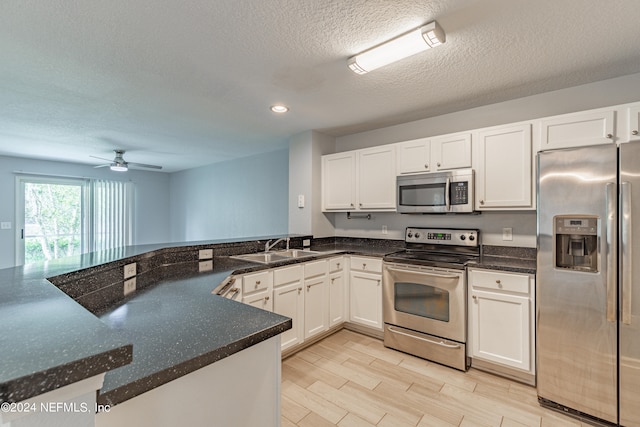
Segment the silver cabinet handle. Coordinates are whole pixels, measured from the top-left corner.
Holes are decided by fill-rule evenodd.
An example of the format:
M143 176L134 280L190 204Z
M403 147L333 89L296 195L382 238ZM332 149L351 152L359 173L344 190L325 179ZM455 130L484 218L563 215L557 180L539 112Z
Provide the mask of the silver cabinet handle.
M448 348L454 349L458 349L462 346L458 345L454 345L448 344L443 341L437 342L439 341L434 341L426 338L417 336L400 331L396 330L389 326L388 329L390 332L401 335L416 339L430 343Z
M484 203L484 200L481 200L479 201L480 205L484 205L485 201Z
M474 296L473 294L472 299L477 300L477 296L475 294Z
M338 269L340 268L340 264L339 261L336 265Z
M606 259L607 272L606 279L606 313L607 321L614 323L616 320L615 310L616 296L616 266L615 249L617 246L615 227L616 215L616 192L615 183L606 183L606 247L603 252Z
M302 287L300 287L296 290L298 290L298 293L299 295L302 290Z
M425 169L428 169L429 168L428 164L426 164L424 165Z
M335 278L331 278L331 283L332 285L335 281Z
M258 279L255 283L256 285L260 285L261 283L260 279L259 281Z
M437 165L437 167L440 167L441 165L442 164L438 162Z
M363 263L362 266L363 266L362 269L365 270L366 268L366 263Z
M631 292L633 280L632 273L631 219L632 215L631 192L631 183L622 181L621 186L621 234L620 232L622 251L622 284L621 289L622 293L621 298L621 319L624 324L630 325L632 320L632 305Z
M634 130L630 133L632 133L632 135L638 135L639 131L638 133L638 130Z
M352 207L354 207L354 204L352 203L349 205Z
M364 205L361 203L359 203L359 206L361 207Z
M460 277L461 276L455 275L437 274L424 271L407 270L403 270L397 269L390 267L385 267L388 271L400 273L417 273L423 276L427 276L446 279L459 279Z
M265 302L269 300L271 298L268 296L267 295L264 299Z
M311 287L311 285L307 285L307 291L309 291Z
M606 135L606 138L611 139L613 139L613 135L610 133Z

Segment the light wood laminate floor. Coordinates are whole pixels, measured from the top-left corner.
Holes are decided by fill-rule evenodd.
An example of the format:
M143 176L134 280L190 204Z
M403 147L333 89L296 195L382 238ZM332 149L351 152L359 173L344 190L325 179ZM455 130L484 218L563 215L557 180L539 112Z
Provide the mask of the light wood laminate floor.
M588 426L571 418L540 407L534 388L473 369L465 373L384 347L380 340L344 329L285 359L282 364L282 427L333 426L378 426L382 427L411 426L427 427L452 426L500 426L505 427L534 426L539 427Z

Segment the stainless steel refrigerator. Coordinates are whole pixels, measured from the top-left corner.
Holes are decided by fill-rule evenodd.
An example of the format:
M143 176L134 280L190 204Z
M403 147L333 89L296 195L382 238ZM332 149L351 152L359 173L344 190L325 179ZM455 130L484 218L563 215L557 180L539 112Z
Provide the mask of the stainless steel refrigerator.
M631 143L540 152L538 159L538 249L537 272L537 387L540 404L567 412L625 426L640 426L640 142Z

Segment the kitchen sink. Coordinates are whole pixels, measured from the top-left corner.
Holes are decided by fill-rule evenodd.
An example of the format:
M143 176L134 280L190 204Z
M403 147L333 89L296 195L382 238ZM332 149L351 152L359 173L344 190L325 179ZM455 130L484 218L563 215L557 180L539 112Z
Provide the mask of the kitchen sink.
M296 258L314 256L320 254L320 252L308 250L296 249L291 249L287 250L279 251L272 252L278 255L287 257L292 258Z
M230 258L237 259L265 264L268 264L283 261L294 258L298 258L311 257L320 254L320 252L298 249L291 249L287 250L255 253L231 256Z

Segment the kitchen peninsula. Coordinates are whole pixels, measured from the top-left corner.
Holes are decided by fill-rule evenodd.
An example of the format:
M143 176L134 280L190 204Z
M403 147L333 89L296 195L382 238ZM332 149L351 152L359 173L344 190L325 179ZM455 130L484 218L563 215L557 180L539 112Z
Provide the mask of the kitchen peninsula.
M123 425L118 417L124 414L131 425L142 425L129 418L131 409L144 409L145 399L156 398L154 412L165 423L172 417L198 423L198 413L224 421L260 419L262 425L276 425L279 419L280 352L279 335L291 327L291 319L212 295L211 291L229 274L261 267L251 263L232 262L225 256L198 261L199 249L215 247L216 256L233 251L256 251L265 238L234 240L136 246L0 270L0 287L2 332L0 338L3 354L0 371L0 395L3 405L0 420L8 426L15 422L32 425L44 422L48 425ZM268 412L235 411L226 403L241 396L262 399ZM135 261L137 288L132 294L123 295L123 269ZM184 396L200 392L200 401L191 402L176 400L177 387ZM60 411L42 411L60 403ZM94 407L103 410L95 415Z

